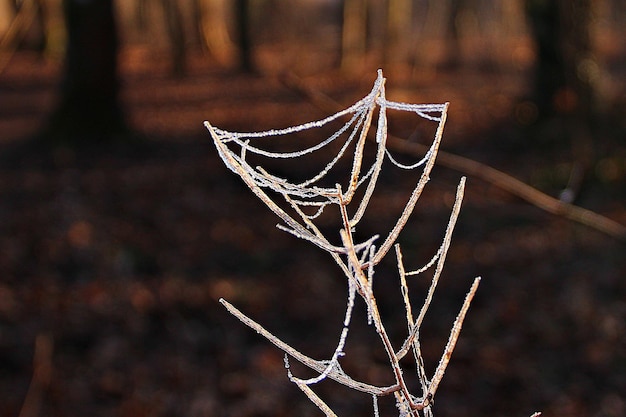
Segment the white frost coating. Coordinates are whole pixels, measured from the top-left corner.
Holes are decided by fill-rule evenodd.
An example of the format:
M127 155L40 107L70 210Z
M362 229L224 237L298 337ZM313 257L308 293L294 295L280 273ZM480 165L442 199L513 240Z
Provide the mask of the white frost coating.
M348 205L358 189L366 184L366 190L350 223L353 227L360 221L374 191L385 155L395 166L409 170L422 167L434 158L440 139L439 135L447 104L410 104L390 101L385 98L385 81L380 70L369 94L346 109L322 119L287 128L255 132L230 132L213 126L208 122L204 122L213 137L220 156L230 170L240 175L260 198L273 199L264 190L270 190L288 199L295 209L314 206L319 208L313 214L297 209L300 221L276 206L272 210L286 221L288 226L284 229L297 236L308 240L325 249L329 248L328 242L307 231L310 227L305 224L317 219L328 205L339 205L342 198ZM426 155L416 163L405 165L395 160L386 148L388 110L411 112L421 117L439 124L436 135ZM251 166L248 160L251 154L262 158L295 160L313 152L321 150L339 140L343 141L337 152L321 170L304 180L295 182L272 173L261 165ZM348 121L332 134L316 144L296 151L282 152L264 149L254 142L259 139L290 135L310 129L320 128L344 116L349 116ZM346 191L343 196L338 196L336 188L320 184L346 154L350 145L355 145L353 167L350 176L343 187ZM363 166L363 151L373 114L378 106L377 126L375 135L378 148L376 158L367 166Z
M218 135L227 137L226 141L234 140L238 138L246 138L244 137L255 138L281 136L297 132L314 128L319 128L347 114L355 113L359 110L361 111L366 108L373 108L377 94L380 89L383 82L382 72L379 71L378 76L371 92L365 97L346 109L320 120L282 129L276 129L258 132L230 132L213 127L213 129Z
M434 116L429 113L437 113L441 114L445 109L445 104L412 104L397 102L389 101L385 100L385 103L388 108L398 110L404 111L413 112L417 114L426 119L436 121L440 121L441 117Z

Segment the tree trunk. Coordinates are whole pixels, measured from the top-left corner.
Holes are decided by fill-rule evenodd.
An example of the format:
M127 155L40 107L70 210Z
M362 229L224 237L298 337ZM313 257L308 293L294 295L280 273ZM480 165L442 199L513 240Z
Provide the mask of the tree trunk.
M367 0L344 0L342 36L342 46L341 67L348 70L360 64L364 57L366 51L367 33Z
M408 0L388 0L387 23L387 47L384 49L385 53L385 62L392 62L407 63L410 49L413 45L412 32L412 2Z
M117 68L118 42L112 0L64 0L64 8L67 31L67 43L65 63L59 102L51 117L48 127L44 133L44 140L72 145L80 145L98 142L108 142L127 132L118 97L119 87Z
M592 6L590 0L526 0L526 10L536 51L536 59L532 97L541 117L548 117L569 115L587 118L592 114L594 101L593 70L597 65L593 59L590 32Z
M205 46L213 57L222 65L231 66L236 56L236 50L228 31L228 18L230 17L227 12L227 5L225 0L197 0L199 10L200 28Z
M11 0L0 0L0 39L4 38L6 32L10 27L13 20L16 14L16 7L15 3Z
M253 52L252 39L250 29L250 0L236 0L236 16L238 37L238 41L240 57L240 65L241 69L247 72L255 72L255 67L253 57Z
M185 36L183 28L183 18L178 0L161 0L162 4L172 56L172 74L177 77L183 77L186 71L186 53Z
M569 148L572 154L573 166L569 182L561 195L562 200L572 202L581 191L586 179L594 164L595 155L593 131L597 118L595 83L599 75L598 65L593 57L591 38L592 0L527 0L526 9L530 21L531 31L535 43L537 57L535 68L534 88L531 97L537 108L539 126L545 125L550 127L548 137L538 136L540 140L556 143L560 149Z
M456 69L460 67L463 61L462 55L463 51L461 45L461 35L459 32L459 17L465 10L467 6L467 0L451 0L449 3L449 7L446 25L446 30L447 28L445 43L446 53L443 61L440 66L443 69Z

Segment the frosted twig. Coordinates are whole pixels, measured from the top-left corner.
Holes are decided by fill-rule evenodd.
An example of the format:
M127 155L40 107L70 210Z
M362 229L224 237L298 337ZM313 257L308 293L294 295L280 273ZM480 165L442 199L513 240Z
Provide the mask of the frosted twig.
M471 302L476 292L481 279L480 277L476 277L466 297L460 312L454 323L447 343L429 387L429 395L434 396L446 370L460 333L462 325Z
M313 359L303 354L275 336L259 324L250 318L224 299L218 301L234 316L247 326L254 330L284 352L306 366L318 372L323 372L327 367L326 362ZM387 393L393 392L398 389L396 385L384 387L380 387L357 381L351 378L344 373L334 369L328 373L328 377L348 387L358 391L375 395L383 395Z
M394 352L393 346L382 321L374 295L370 290L367 279L363 272L363 266L359 263L352 241L352 237L349 229L340 229L343 244L348 250L347 254L349 262L355 275L356 282L361 284L361 295L368 307L368 319L373 323L389 359L396 381L404 398L408 400L412 409L420 410L424 407L419 403L415 403L411 400L411 396L406 385L398 358Z
M350 222L351 227L354 227L360 220L364 214L367 206L371 198L381 170L386 147L387 127L387 120L385 108L385 92L383 87L380 92L379 96L381 104L379 111L378 124L376 134L376 142L378 145L376 157L375 161L372 167L371 175L363 198L354 216Z
M294 381L298 387L304 392L311 402L312 402L328 417L337 417L330 407L305 383Z
M350 184L346 192L346 194L343 198L346 204L349 204L356 191L357 186L362 163L363 153L373 114L374 106L372 105L368 110L366 119L357 143L354 155L352 169L350 179ZM380 88L376 93L376 96L384 95L384 78L381 83Z
M400 281L401 291L405 307L406 316L409 335L415 334L410 343L412 347L414 356L414 360L416 364L418 377L422 388L423 396L426 397L428 389L429 382L427 377L419 339L419 328L414 330L414 325L412 307L409 297L409 291L406 279L406 274L403 263L401 250L399 244L395 245L397 259L397 263L400 277ZM402 350L395 355L399 358L401 358Z
M440 251L441 253L437 258L437 264L426 298L410 333L397 355L400 359L405 356L413 342L417 334L430 305L444 265L448 249L451 243L452 233L458 217L464 192L465 178L462 178L457 188L457 193L454 204Z

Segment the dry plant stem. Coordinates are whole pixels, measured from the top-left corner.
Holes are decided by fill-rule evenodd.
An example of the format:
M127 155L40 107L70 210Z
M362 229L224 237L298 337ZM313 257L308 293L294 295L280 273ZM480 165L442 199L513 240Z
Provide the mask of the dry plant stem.
M340 236L348 257L348 265L352 266L351 270L354 271L349 275L355 282L359 293L365 301L369 309L371 306L370 302L373 298L373 294L368 290L369 286L368 281L361 269L361 263L354 248L354 244L351 230L352 230L348 217L346 205L348 204L343 201L340 185L338 183L337 187L340 200L339 208L344 226L340 231Z
M411 303L409 297L409 291L406 279L406 275L402 259L402 255L399 244L396 244L395 246L400 279L401 291L405 308L407 324L409 335L412 334L414 327L414 323ZM416 364L418 377L421 385L423 398L427 397L429 384L421 351L421 347L418 330L415 334L411 343L413 354L413 358ZM399 353L395 355L400 359L401 357Z
M377 153L375 163L375 167L362 200L358 208L350 222L350 226L354 227L361 219L364 214L373 193L384 159L386 142L387 120L384 105L380 105L377 132L376 137L380 139L378 145ZM382 83L381 90L377 98L380 97L383 104L385 99L384 83ZM355 178L353 172L353 182L357 182L359 178ZM367 139L366 131L362 138Z
M524 200L529 203L543 210L555 215L564 217L592 228L622 241L626 241L626 226L595 212L570 204L548 195L525 183L501 171L480 162L445 151L440 150L437 160L437 164L480 179ZM286 86L299 92L321 109L335 113L341 106L338 102L322 92L307 85L295 74L287 73L281 79ZM426 153L430 147L425 145L408 141L404 139L389 135L387 141L391 149L413 155L418 155Z
M338 417L323 400L306 384L297 382L296 385L304 392L311 402L312 402L328 417Z
M408 391L402 379L402 373L397 359L394 353L393 347L384 327L379 313L375 297L371 290L368 280L363 271L363 267L356 253L354 246L350 224L347 213L346 204L340 199L340 205L341 213L345 228L340 230L341 239L344 246L347 250L348 262L352 268L359 293L365 301L368 308L368 312L375 326L377 332L390 359L396 379L396 382L407 395ZM340 185L338 191L341 196Z
M481 279L480 277L476 277L466 297L460 312L456 319L452 328L451 333L443 354L438 365L429 387L429 393L433 398L443 377L455 347L466 315L472 300L476 292Z
M345 230L341 230L342 239L348 250L349 263L352 264L352 268L357 277L357 281L363 284L363 298L368 307L368 312L371 316L373 322L377 332L382 342L391 364L397 384L400 388L406 398L410 398L410 394L403 379L402 372L391 342L383 325L374 295L368 291L367 279L362 269L361 264L354 250L350 235Z
M368 284L368 280L363 271L365 269L359 260L354 247L350 226L347 220L347 215L345 206L342 201L340 205L345 225L341 232L342 243L347 250L348 260L357 279L355 280L362 286L362 296L368 306L368 310L380 339L387 354L398 386L402 395L412 409L417 410L423 409L427 404L421 403L417 404L413 402L412 397L404 380L398 357L395 353L393 346L382 321L374 295L371 291L371 287ZM371 260L370 264L377 263Z
M344 197L347 204L350 203L356 191L358 179L362 164L363 152L368 133L370 128L376 101L376 98L380 96L380 94L384 94L384 80L367 114L366 120L357 143L352 168L350 185L345 196Z
M374 400L374 414L378 416L377 396L394 394L401 415L419 416L421 411L426 416L432 416L430 406L455 348L464 319L479 282L479 277L475 280L453 325L449 338L431 382L427 378L419 340L419 330L432 299L444 265L464 194L465 178L460 179L455 200L440 248L429 262L418 270L405 271L399 246L395 243L413 211L429 179L442 138L448 104L410 104L387 101L385 95L385 81L381 70L370 94L345 111L340 111L326 119L277 131L242 133L229 132L218 129L205 122L220 156L229 168L241 177L248 186L286 225L277 225L280 229L306 240L329 252L348 280L348 300L341 335L331 359L323 361L315 360L303 354L278 338L223 299L219 300L232 315L264 337L285 353L285 364L289 377L326 416L335 416L334 412L309 386L328 377L347 387L372 395ZM404 169L423 168L418 181L396 222L379 248L374 245L379 236L375 235L361 243L355 243L353 234L371 199L384 161L387 156L394 165ZM369 324L373 325L387 355L396 383L386 387L379 387L354 380L343 372L339 364L347 338L356 292L366 303ZM408 334L400 350L396 353L381 317L373 289L374 269L395 244L403 299L406 312ZM387 151L387 108L394 110L411 111L422 117L438 123L432 144L423 159L411 165L398 164ZM292 158L301 156L318 149L345 133L351 125L352 130L338 154L315 176L298 185L272 174L261 167L252 168L246 160L246 153L250 152L272 158ZM250 144L250 138L283 135L311 127L318 127L350 112L357 114L360 121L353 125L354 117L333 135L314 146L300 151L282 153L270 152ZM346 193L338 183L334 188L316 185L343 155L358 131L359 136L355 144L354 156ZM408 295L407 276L419 274L434 265L433 277L423 305L415 320ZM313 221L327 205L337 205L341 217L340 246L333 246ZM410 349L413 353L422 389L422 398L411 395L404 377L400 362ZM376 105L379 109L376 137L377 149L375 159L361 178L364 149ZM292 375L289 364L289 356L319 373L315 378L301 379ZM357 189L367 181L367 185L353 217L349 216L348 209ZM290 214L274 202L264 189L268 189L282 196L292 210ZM228 142L241 148L237 154L228 147ZM309 207L317 207L317 212L311 215L305 213Z
M458 218L464 193L465 183L465 178L462 178L458 186L455 201L448 224L441 248L440 254L437 260L437 265L432 277L430 286L425 300L415 322L412 326L409 336L397 354L400 359L406 355L417 335L430 305L445 263L447 252L451 243L452 234Z
M418 338L419 330L429 307L442 271L450 244L453 230L459 215L465 187L465 178L462 178L457 189L457 193L442 245L434 274L428 292L417 319L413 323L412 319L410 302L407 295L408 289L406 282L406 276L399 247L396 245L398 265L401 278L401 287L407 313L407 319L409 323L409 336L398 353L394 355L400 361L412 347L418 367L418 375L423 387L428 384L428 391L424 398L423 405L433 398L444 374L458 339L464 318L477 289L480 278L476 278L466 298L462 308L454 324L446 347L443 353L436 371L431 382L427 381L423 367L423 363Z
M318 372L323 372L328 366L321 361L318 361L303 354L275 336L259 324L250 318L224 299L218 300L229 312L247 326L258 333L284 352L306 366ZM329 373L328 377L348 387L358 391L375 395L383 395L394 391L398 389L396 385L385 387L379 387L354 380L346 375L335 370Z
M426 299L423 304L417 319L413 322L412 309L408 296L408 287L406 281L406 272L402 260L402 255L399 245L395 245L396 249L397 261L401 284L401 289L405 306L407 320L409 331L409 335L401 348L396 355L399 361L405 356L409 349L412 349L415 362L417 365L418 376L422 387L424 398L428 398L428 394L434 395L434 391L428 387L429 385L424 366L419 339L419 330L431 301L443 267L449 246L450 246L452 233L459 215L464 192L465 182L465 178L462 178L457 189L457 193L442 245L436 256L438 260L436 269L433 275Z

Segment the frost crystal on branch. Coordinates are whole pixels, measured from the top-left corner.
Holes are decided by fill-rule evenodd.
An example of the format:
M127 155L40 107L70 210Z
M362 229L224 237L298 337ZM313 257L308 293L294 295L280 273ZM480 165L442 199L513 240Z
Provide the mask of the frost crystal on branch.
M380 70L370 93L350 107L321 120L283 129L245 133L225 131L205 122L220 156L228 168L241 177L247 185L282 221L277 227L297 237L311 242L329 253L345 275L348 285L347 301L342 330L332 357L327 360L315 360L294 349L226 301L220 300L230 313L286 353L285 364L289 377L326 416L336 416L331 409L310 387L327 378L373 397L374 415L378 416L378 397L394 394L400 416L431 416L433 399L446 369L480 278L476 278L453 325L448 342L432 377L428 378L420 346L420 328L441 274L463 197L465 178L460 179L454 206L440 248L424 266L406 272L397 239L413 211L429 179L443 134L448 104L408 104L386 100L385 81ZM354 380L341 369L340 360L348 336L354 301L357 294L365 301L369 319L376 331L389 360L395 383L385 388ZM354 239L354 231L364 215L375 189L383 164L387 160L397 167L408 170L422 169L415 186L395 224L380 243L378 233L358 243ZM407 322L407 336L400 349L395 349L388 335L380 315L373 288L374 269L394 245L396 249L398 269ZM430 148L421 160L408 164L399 163L386 148L388 110L410 112L437 125ZM304 180L292 181L253 163L252 159L298 159L333 146L334 153L328 162L316 173ZM348 118L337 130L317 143L299 150L282 152L265 148L258 143L315 129L325 128L342 118ZM408 296L407 276L419 274L434 267L430 288L416 318ZM410 394L399 362L412 351L422 391L420 395ZM314 222L332 207L337 209L341 223L339 238L325 235ZM289 366L289 356L319 373L315 378L303 379L294 376ZM352 154L349 173L342 182L327 184L331 172L335 172L340 161ZM375 157L366 164L365 147L376 110L378 112L375 133Z

